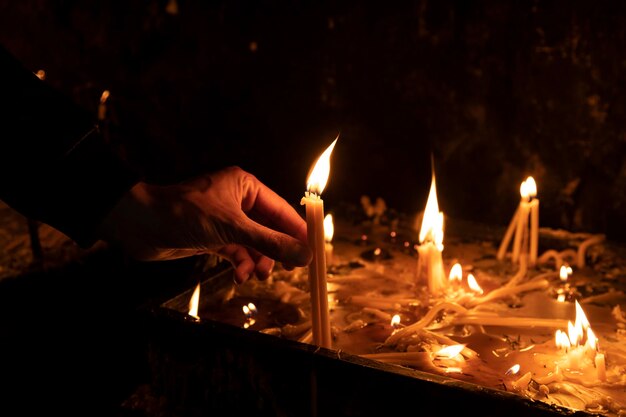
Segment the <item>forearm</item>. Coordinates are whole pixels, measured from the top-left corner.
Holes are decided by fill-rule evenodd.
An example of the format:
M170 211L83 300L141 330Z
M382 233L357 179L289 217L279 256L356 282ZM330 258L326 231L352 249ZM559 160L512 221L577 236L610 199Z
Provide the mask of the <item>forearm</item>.
M0 47L0 154L2 158L0 165L0 198L25 215L45 222L57 228L84 246L88 246L96 240L95 231L96 227L124 193L138 181L138 175L125 165L104 141L92 116L77 106L73 102L38 79Z

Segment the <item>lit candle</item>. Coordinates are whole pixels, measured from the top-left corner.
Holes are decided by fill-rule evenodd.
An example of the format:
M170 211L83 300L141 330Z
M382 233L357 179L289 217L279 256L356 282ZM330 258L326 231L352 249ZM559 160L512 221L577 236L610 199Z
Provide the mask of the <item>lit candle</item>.
M314 256L309 267L309 281L311 294L313 343L323 347L331 348L331 337L328 306L326 279L325 243L324 238L324 217L323 202L321 195L329 178L330 168L330 156L338 138L322 153L315 164L307 180L307 191L301 201L301 205L306 205L306 217L308 242Z
M539 218L539 201L536 197L537 191L536 181L530 176L520 184L520 203L509 225L501 243L497 255L497 259L503 260L511 240L513 240L513 246L511 259L513 263L522 262L521 258L526 252L527 244L529 244L529 265L534 266L537 262Z
M110 91L108 90L104 90L100 98L100 100L98 110L98 120L103 122L106 118L106 102L110 95Z
M527 228L528 216L530 211L529 198L528 185L526 181L523 181L520 187L520 192L521 198L519 208L513 246L512 259L512 263L517 263L519 259L522 248L522 244L527 232Z
M431 294L436 295L442 293L446 286L445 273L443 267L442 255L443 247L443 213L439 211L437 198L435 177L433 172L430 190L422 221L419 237L420 244L417 248L418 252L417 280L426 283Z
M529 198L531 199L530 204L530 241L529 264L531 266L535 266L537 261L538 248L539 222L539 200L537 197L537 186L533 177L529 176L526 181Z
M334 229L333 218L330 213L325 216L324 221L324 228L325 250L326 262L327 266L333 264L333 248L332 241L334 233Z

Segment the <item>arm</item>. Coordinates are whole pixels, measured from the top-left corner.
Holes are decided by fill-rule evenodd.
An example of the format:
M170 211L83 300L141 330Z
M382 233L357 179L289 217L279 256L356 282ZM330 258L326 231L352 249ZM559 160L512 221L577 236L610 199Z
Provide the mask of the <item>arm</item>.
M311 260L311 254L306 244L306 224L288 203L250 174L238 168L230 168L179 184L168 186L151 185L139 181L138 175L121 161L104 141L92 117L69 100L46 85L24 68L0 47L0 150L4 163L0 163L0 198L25 215L45 222L62 231L83 246L89 246L99 237L119 244L135 257L147 260L170 259L202 253L214 253L232 261L237 282L245 282L253 273L260 278L267 278L276 259L288 266L305 266Z
M104 142L93 117L60 93L50 87L20 65L7 51L0 47L0 162L0 198L20 212L30 217L47 223L62 231L82 246L90 246L96 239L96 227L118 201L139 179L138 174L125 165Z

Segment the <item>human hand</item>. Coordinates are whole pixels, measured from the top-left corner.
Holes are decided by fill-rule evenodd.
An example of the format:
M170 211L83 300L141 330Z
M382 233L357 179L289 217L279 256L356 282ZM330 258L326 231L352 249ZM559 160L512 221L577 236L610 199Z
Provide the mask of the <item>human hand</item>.
M166 260L206 253L213 253L228 259L235 267L235 278L238 283L244 283L254 272L259 279L267 279L276 260L288 267L308 265L312 255L306 243L306 223L287 202L252 175L237 167L232 167L175 185L159 186L140 182L129 191L103 221L100 230L102 239L118 243L134 257L143 260Z

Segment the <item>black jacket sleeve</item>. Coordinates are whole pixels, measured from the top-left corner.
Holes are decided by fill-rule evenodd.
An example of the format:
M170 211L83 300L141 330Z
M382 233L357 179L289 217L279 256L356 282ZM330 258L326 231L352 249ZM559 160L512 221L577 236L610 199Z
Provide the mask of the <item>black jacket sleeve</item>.
M63 232L85 248L96 241L95 230L101 221L117 202L139 179L139 175L124 163L105 142L92 115L83 110L70 100L38 79L32 72L25 69L0 45L0 198L22 214L49 224Z

